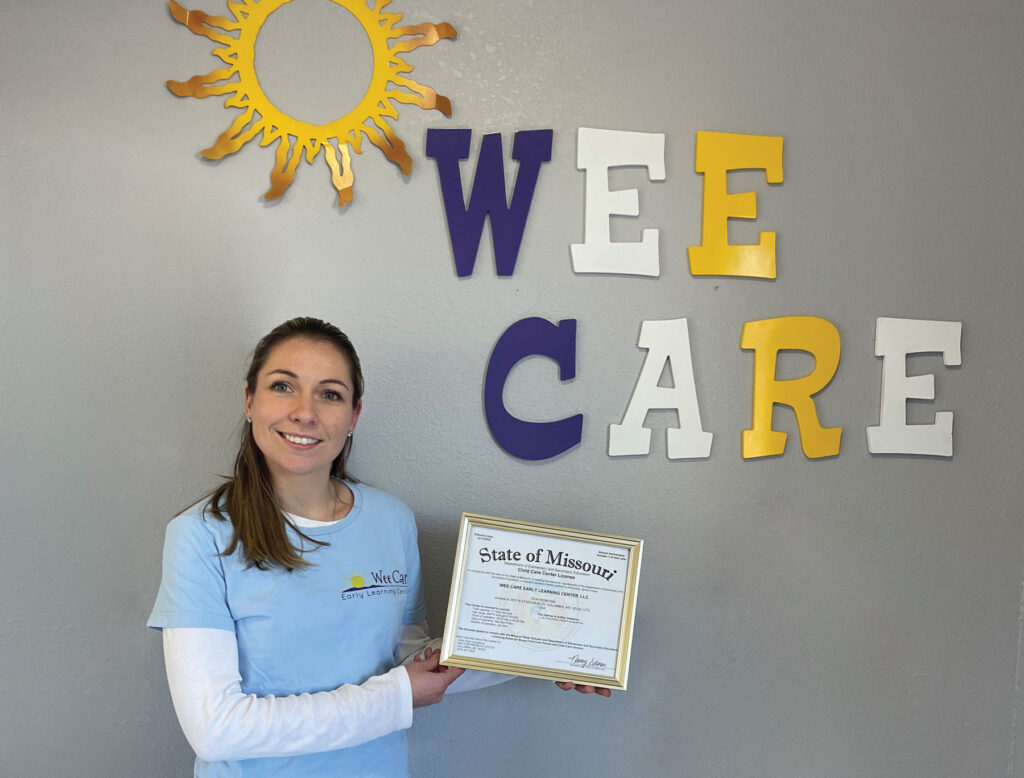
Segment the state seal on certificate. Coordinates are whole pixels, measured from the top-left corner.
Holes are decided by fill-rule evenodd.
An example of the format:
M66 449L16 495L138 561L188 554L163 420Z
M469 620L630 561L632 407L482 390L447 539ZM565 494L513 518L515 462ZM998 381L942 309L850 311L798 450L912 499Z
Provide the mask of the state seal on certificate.
M468 513L462 515L440 660L445 665L626 690L643 541L639 539Z

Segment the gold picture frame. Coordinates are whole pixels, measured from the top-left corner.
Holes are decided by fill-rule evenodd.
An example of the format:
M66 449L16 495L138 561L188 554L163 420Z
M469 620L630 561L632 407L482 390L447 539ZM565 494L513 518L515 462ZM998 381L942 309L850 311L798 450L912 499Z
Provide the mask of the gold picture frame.
M470 513L462 513L440 660L441 664L499 673L626 690L644 540L635 538Z

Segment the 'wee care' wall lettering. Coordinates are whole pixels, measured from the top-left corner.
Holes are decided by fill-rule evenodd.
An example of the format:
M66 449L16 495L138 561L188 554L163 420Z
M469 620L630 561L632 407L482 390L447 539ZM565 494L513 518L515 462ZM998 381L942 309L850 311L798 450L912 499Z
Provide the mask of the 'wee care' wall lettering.
M839 365L842 342L836 325L817 316L786 316L744 323L739 348L753 352L752 425L742 433L742 457L748 459L783 454L788 435L772 428L774 405L788 405L795 413L802 450L809 459L839 454L843 428L822 425L813 397L829 384ZM511 196L507 199L501 134L483 136L468 205L463 201L460 161L469 157L471 130L428 129L426 154L436 160L457 276L472 276L485 220L490 220L498 276L513 275L541 165L551 160L552 129L515 132L511 156L520 163ZM701 131L696 136L695 171L704 177L701 244L688 249L690 274L776 279L776 233L761 232L755 245L735 245L728 242L729 218L756 219L755 192L728 193L726 182L729 170L762 169L769 184L783 183L783 138ZM665 180L664 134L578 128L577 168L586 171L584 242L570 247L574 273L660 276L658 229L644 229L639 242L611 242L609 224L611 215L639 215L638 191L608 189L608 169L626 165L646 167L650 180ZM609 424L608 453L611 457L649 454L651 431L642 423L651 409L676 410L680 425L667 431L667 456L671 459L709 458L714 435L702 428L687 318L642 321L638 346L648 352L620 424ZM936 412L934 424L906 424L906 400L935 400L934 374L906 376L906 361L909 354L940 353L946 366L960 365L961 322L877 318L874 353L883 359L879 424L866 429L869 452L952 457L952 412ZM544 355L558 363L561 382L575 377L577 320L528 317L512 324L496 341L484 378L484 414L495 441L510 454L528 460L544 460L561 454L581 442L583 414L546 422L525 421L510 414L502 401L505 383L514 366L526 356ZM776 378L778 354L785 349L810 353L815 368L802 378L783 380ZM672 366L673 387L657 385L666 365Z

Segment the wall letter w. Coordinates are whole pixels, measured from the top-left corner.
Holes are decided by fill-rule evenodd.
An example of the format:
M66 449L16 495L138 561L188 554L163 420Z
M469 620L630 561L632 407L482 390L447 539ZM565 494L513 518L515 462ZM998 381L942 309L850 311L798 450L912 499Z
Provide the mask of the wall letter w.
M541 163L550 161L553 131L549 129L515 132L512 157L520 162L510 203L507 202L501 133L488 134L483 137L468 207L464 203L460 161L469 157L471 134L470 129L427 129L426 155L436 159L456 271L459 277L470 276L473 271L485 220L489 213L497 272L499 276L511 276L514 270Z

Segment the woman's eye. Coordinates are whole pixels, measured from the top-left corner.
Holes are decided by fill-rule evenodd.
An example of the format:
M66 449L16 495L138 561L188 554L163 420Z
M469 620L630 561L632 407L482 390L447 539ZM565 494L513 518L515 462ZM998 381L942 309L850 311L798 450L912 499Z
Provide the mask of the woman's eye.
M324 398L330 401L340 401L344 398L337 392L332 390L328 390L324 392Z
M285 392L290 390L290 387L287 383L278 381L273 383L269 387L271 391L278 392Z

